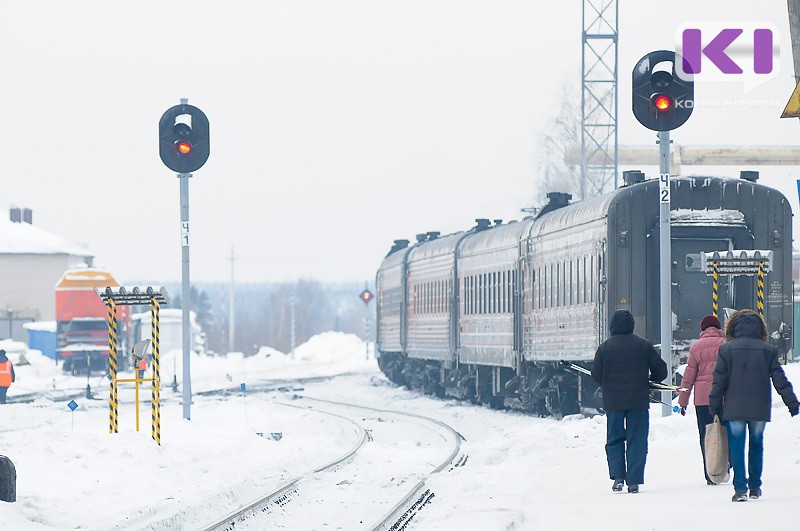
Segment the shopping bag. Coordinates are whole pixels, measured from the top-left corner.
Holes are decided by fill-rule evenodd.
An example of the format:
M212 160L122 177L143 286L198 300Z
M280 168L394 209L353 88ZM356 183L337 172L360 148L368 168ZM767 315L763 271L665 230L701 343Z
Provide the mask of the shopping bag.
M720 484L728 481L729 477L729 452L726 427L721 424L719 416L715 415L713 422L707 425L704 445L706 465L706 471L710 479L716 484Z

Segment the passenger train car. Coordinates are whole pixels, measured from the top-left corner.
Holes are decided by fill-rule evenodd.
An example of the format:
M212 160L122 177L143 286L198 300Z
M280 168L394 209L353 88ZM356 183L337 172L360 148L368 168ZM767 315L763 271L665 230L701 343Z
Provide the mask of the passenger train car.
M597 387L591 379L565 370L562 360L590 368L597 346L608 337L608 319L616 309L629 309L636 319L635 333L660 343L658 179L646 180L641 172L626 172L626 185L606 195L571 204L569 194L549 193L550 202L533 218L507 223L479 219L472 229L444 236L434 232L418 235L416 244L398 239L376 273L378 364L391 381L439 396L456 396L498 407L518 407L535 414L559 416L597 407ZM791 346L792 301L791 262L792 258L791 207L782 193L757 183L756 172L744 172L741 179L699 176L672 178L671 184L673 366L688 353L689 341L698 337L700 319L711 311L712 280L701 268L702 252L752 249L773 250L771 270L765 277L765 318L774 341L784 354ZM750 276L720 276L719 308L756 308L756 281Z

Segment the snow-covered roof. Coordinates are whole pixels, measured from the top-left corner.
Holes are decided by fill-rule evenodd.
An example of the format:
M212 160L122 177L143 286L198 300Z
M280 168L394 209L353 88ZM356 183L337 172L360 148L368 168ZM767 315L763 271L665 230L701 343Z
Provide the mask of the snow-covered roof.
M94 255L84 246L74 243L26 222L12 222L7 215L0 217L0 254L65 254L84 257L93 257Z

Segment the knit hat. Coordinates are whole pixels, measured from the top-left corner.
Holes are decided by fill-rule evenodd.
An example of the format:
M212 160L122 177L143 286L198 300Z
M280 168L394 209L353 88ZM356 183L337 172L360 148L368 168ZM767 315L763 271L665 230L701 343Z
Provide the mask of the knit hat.
M715 316L711 314L704 316L700 324L701 332L708 328L712 326L721 330L722 326L720 320Z

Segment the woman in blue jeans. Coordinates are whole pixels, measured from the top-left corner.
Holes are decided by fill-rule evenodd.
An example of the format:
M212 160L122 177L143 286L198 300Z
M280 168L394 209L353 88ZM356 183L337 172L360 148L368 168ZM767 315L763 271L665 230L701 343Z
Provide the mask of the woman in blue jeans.
M762 496L763 436L766 423L771 419L771 397L770 380L793 416L798 414L800 404L778 360L778 350L767 342L767 329L764 320L752 310L744 309L734 314L726 323L726 342L720 347L714 372L712 390L709 396L709 411L712 416L718 415L726 422L731 463L734 473L733 483L735 491L732 502L745 501L749 498L756 499ZM749 432L749 445L746 468L745 463L745 434Z

